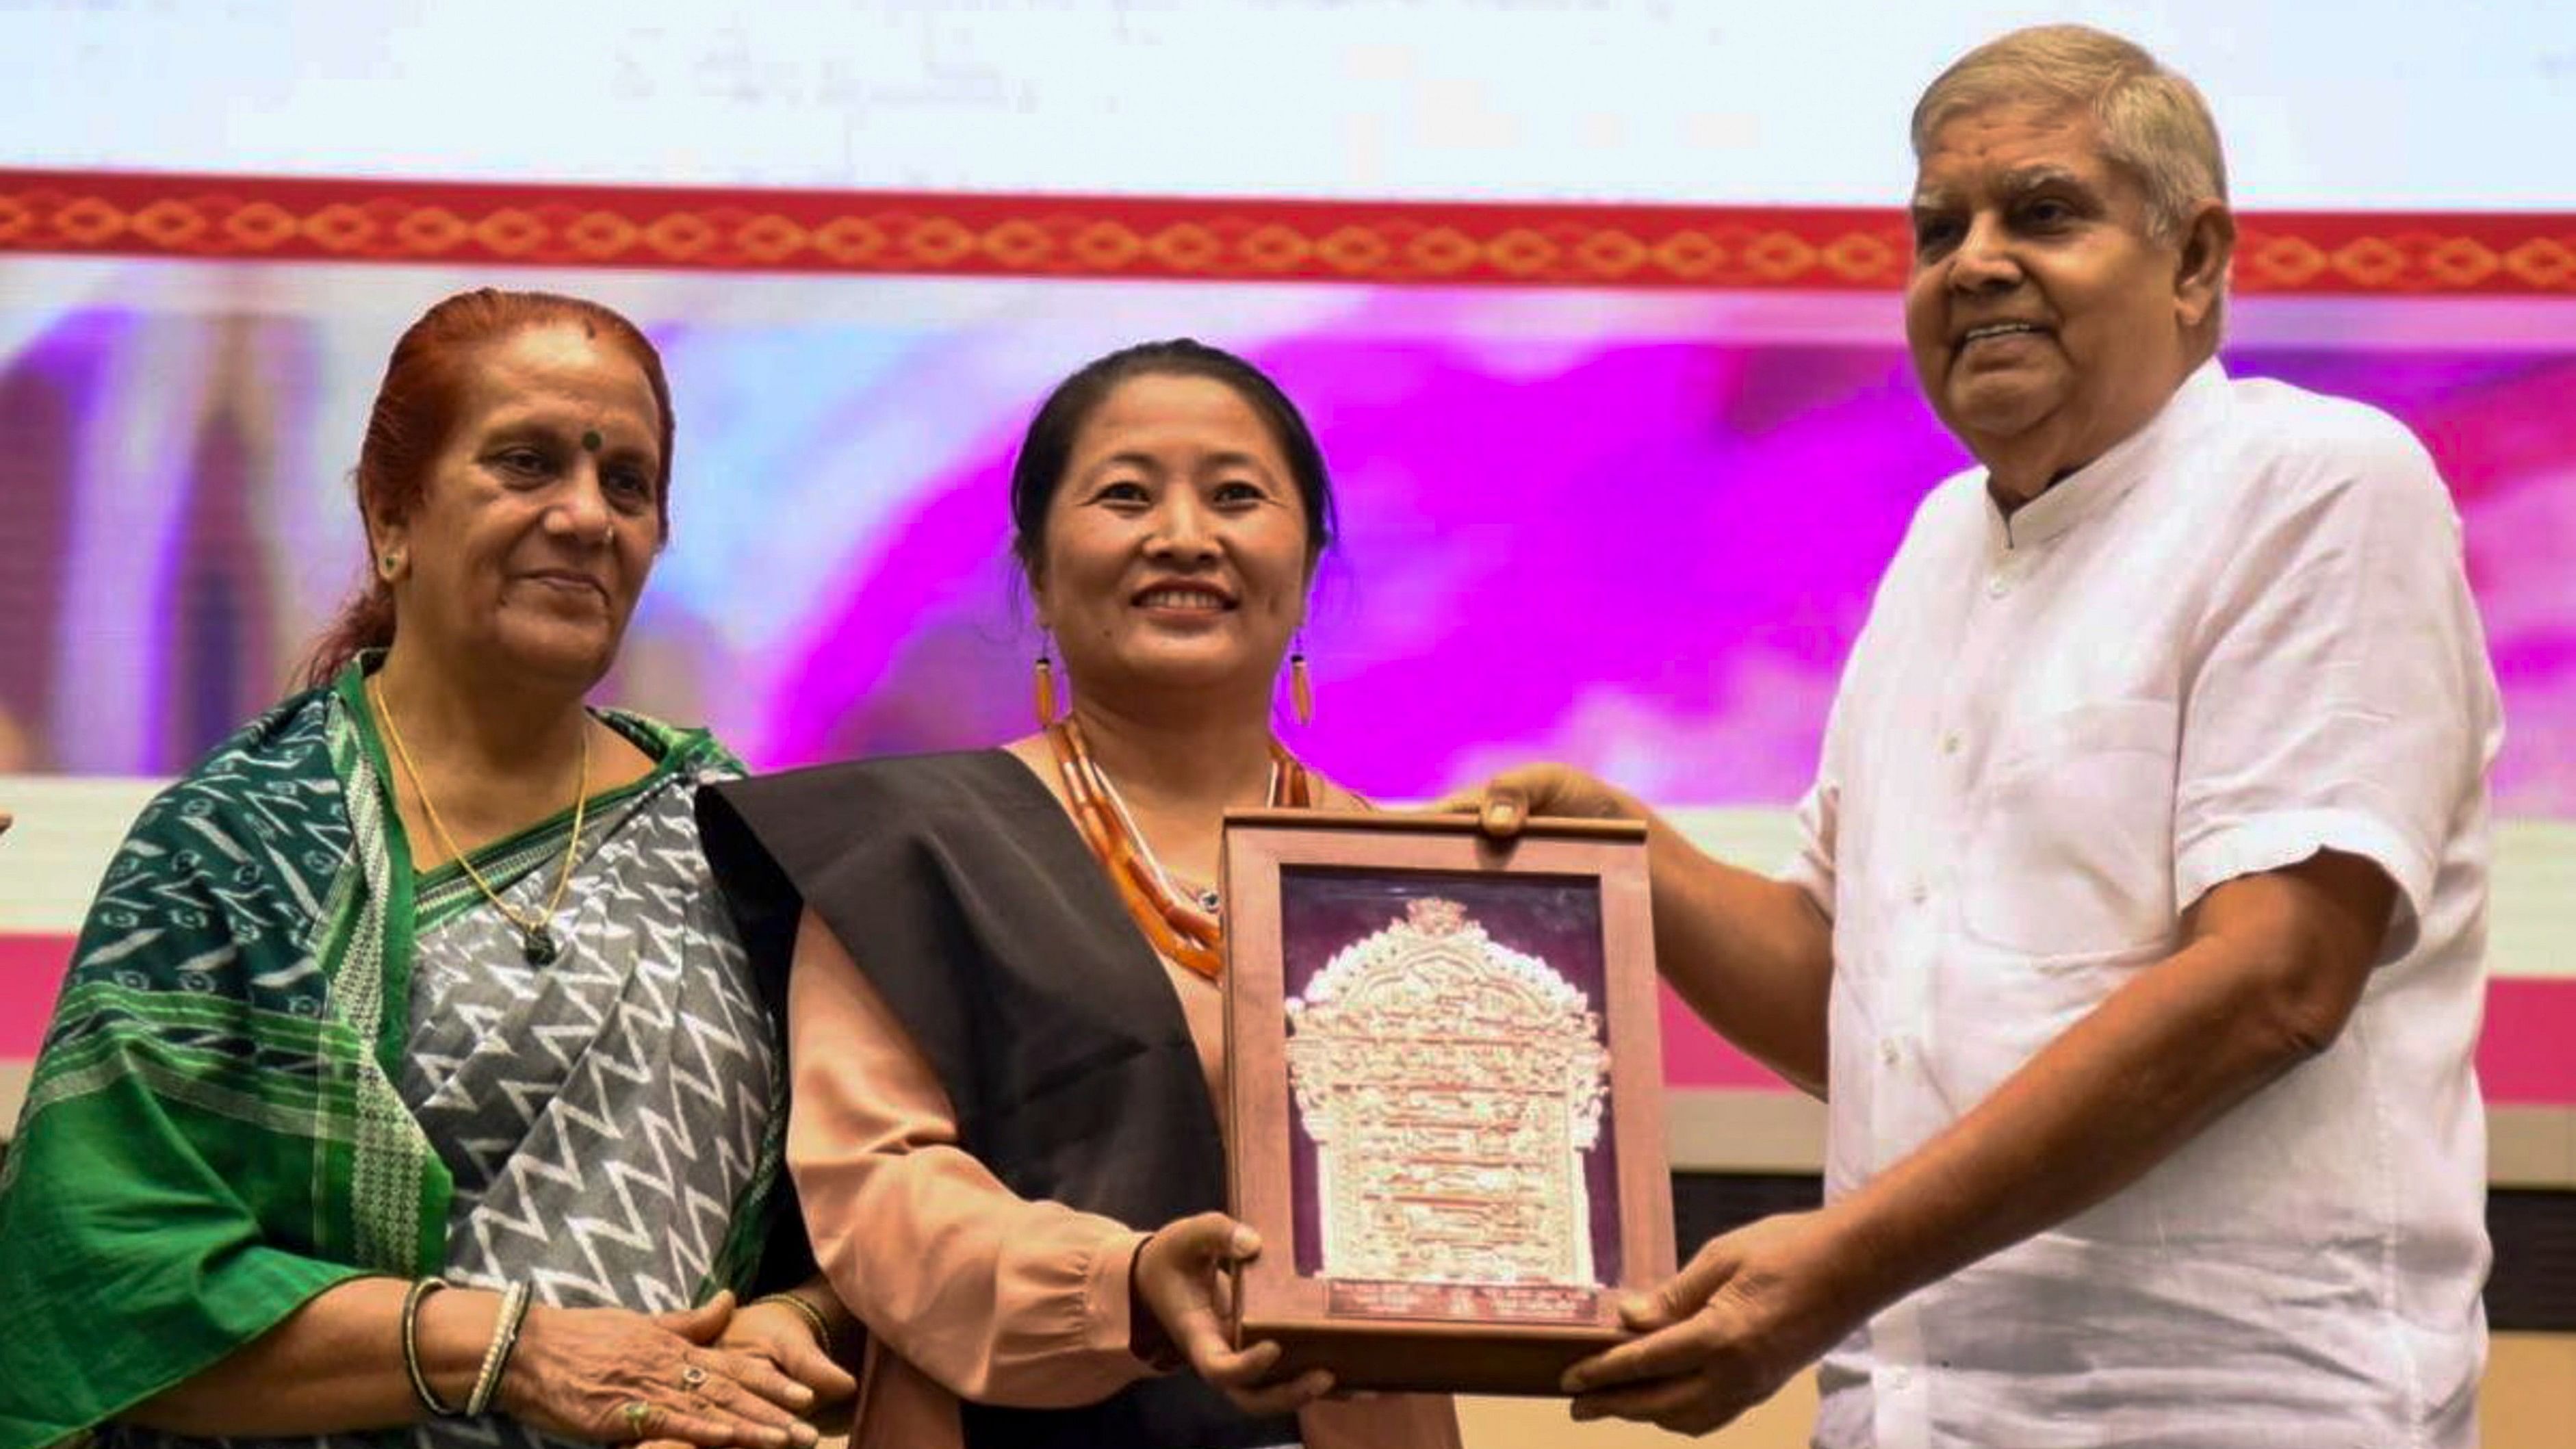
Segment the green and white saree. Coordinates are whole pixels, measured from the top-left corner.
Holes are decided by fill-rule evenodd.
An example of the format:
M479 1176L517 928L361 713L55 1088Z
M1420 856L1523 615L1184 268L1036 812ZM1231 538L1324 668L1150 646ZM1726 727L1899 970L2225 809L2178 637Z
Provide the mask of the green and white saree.
M145 810L112 863L78 944L0 1183L0 1449L38 1449L94 1429L106 1444L170 1443L113 1418L241 1348L323 1289L358 1275L439 1273L463 1285L529 1281L540 1303L663 1311L751 1282L772 1224L785 1092L775 992L755 983L700 852L692 807L698 785L741 772L711 737L616 713L603 716L658 762L645 779L591 800L571 883L552 922L563 953L542 968L524 961L517 934L453 862L416 879L354 664L331 687L292 698L229 740ZM569 813L475 852L474 863L522 915L540 915L568 840ZM533 1444L537 1437L498 1417L439 1421L391 1438L430 1444Z

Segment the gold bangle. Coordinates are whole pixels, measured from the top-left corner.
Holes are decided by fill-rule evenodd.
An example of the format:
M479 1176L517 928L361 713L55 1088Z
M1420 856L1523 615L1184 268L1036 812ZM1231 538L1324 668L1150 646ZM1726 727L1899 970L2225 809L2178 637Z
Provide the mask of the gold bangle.
M401 1352L411 1387L420 1406L434 1417L456 1417L460 1411L440 1400L428 1382L419 1360L417 1337L417 1318L422 1304L430 1294L450 1287L443 1278L433 1275L417 1280L411 1284L403 1301L399 1320Z
M531 1289L527 1282L514 1282L505 1287L492 1335L476 1381L471 1390L463 1411L467 1416L480 1416L488 1412L516 1343L530 1303Z
M827 1354L833 1352L833 1336L829 1325L822 1313L796 1293L783 1291L762 1296L753 1300L752 1306L768 1303L780 1303L790 1307L807 1321L820 1348Z

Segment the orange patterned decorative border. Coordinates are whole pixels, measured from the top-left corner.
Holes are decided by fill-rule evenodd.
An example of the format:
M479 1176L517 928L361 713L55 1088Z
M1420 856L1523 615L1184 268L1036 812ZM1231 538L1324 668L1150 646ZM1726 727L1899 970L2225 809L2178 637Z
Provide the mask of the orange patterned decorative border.
M1274 200L514 185L134 173L0 170L0 253L472 265L616 267L909 275L1746 289L1885 290L1902 285L1910 247L1902 214L1884 209ZM2576 295L2576 214L2257 213L2243 216L2236 279L2241 291L2275 294Z

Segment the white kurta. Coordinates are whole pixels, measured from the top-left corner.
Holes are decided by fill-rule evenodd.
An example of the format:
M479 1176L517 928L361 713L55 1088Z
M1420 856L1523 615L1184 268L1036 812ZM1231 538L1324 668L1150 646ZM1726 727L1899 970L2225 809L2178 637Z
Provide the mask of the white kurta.
M2149 426L2005 520L1972 469L1927 499L1885 579L1841 685L1791 875L1833 918L1828 1195L1845 1194L1952 1123L2038 1050L2179 944L2180 915L2214 885L2333 849L2373 859L2396 884L2400 902L2365 996L2333 1047L2250 1099L2117 1197L1889 1308L1826 1361L1818 1439L1824 1446L2470 1444L2484 1347L2484 1136L2471 1056L2481 1017L2488 857L2486 772L2501 735L2497 695L2465 577L2457 516L2425 450L2384 413L2267 381L2230 381L2214 362L2194 373Z

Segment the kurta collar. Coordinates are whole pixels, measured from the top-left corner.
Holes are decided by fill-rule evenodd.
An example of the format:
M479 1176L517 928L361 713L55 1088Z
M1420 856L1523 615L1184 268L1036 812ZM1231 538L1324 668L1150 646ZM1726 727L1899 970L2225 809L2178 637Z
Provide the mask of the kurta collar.
M1990 546L1997 552L2025 550L2046 545L2084 521L2107 511L2169 454L2178 441L2197 432L2202 423L2225 408L2229 379L2214 356L2189 374L2164 405L2145 425L2077 472L2055 484L2007 518L1988 495L1984 496Z

